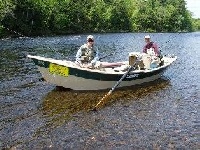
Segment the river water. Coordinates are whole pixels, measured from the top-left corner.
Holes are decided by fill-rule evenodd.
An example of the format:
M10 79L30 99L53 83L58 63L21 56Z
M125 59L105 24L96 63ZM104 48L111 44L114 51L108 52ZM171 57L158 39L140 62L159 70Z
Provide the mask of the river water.
M74 35L55 37L46 37L3 39L0 40L0 66L1 70L0 75L0 149L89 149L200 149L200 116L199 112L200 96L200 32L192 33L158 33L150 34L153 41L157 42L163 54L173 54L179 57L177 60L164 74L162 78L150 83L124 89L114 91L104 106L96 112L88 111L109 91L96 91L88 92L68 91L64 89L59 89L52 85L42 81L41 76L33 62L26 57L28 54L63 59L73 60L78 48L84 43L87 35ZM113 61L128 60L128 53L134 51L141 51L144 44L144 33L116 33L112 34L94 34L97 47L101 53L101 58L112 53L112 55L104 58L104 61Z

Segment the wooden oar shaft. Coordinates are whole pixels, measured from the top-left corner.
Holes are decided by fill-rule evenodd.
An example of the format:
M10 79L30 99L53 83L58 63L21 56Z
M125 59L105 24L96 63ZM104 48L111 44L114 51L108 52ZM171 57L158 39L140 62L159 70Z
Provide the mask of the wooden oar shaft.
M112 88L109 92L105 95L104 96L96 105L93 110L97 110L98 106L108 97L110 96L108 95L112 95L111 94L115 89L127 75L135 65L137 63L135 62L132 66L131 65L125 74L123 74L123 75L120 79Z
M96 109L103 101L105 99L112 93L112 90L111 90L105 95L104 96L99 102L98 102L94 108L96 111Z

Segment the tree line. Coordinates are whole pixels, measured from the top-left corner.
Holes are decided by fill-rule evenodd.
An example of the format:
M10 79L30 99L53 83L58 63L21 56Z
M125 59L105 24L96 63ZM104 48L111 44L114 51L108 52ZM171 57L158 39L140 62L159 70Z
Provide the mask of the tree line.
M194 20L190 12L186 8L186 4L185 0L0 0L0 35L19 33L26 36L47 35L80 33L97 32L189 32L199 28L199 19Z

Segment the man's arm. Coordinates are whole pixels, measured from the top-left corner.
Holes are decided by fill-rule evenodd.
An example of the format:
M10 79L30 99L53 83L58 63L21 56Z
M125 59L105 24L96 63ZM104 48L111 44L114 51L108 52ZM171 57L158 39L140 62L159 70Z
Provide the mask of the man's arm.
M143 48L143 53L147 53L146 44Z
M77 52L76 57L76 62L81 62L82 50L82 45Z
M93 60L92 59L91 64L95 65L95 64L99 59L99 53L98 48L95 48L95 51L96 53Z

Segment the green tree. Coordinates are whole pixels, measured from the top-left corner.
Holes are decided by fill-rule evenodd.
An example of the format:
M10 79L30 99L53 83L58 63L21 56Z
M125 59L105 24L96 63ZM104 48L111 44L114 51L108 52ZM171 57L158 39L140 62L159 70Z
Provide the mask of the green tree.
M110 19L110 29L114 31L130 31L131 29L131 24L129 16L124 0L120 0L116 2L115 2L114 6L112 6L111 14Z
M5 33L7 29L7 27L5 27L2 23L3 19L8 15L14 15L13 12L13 8L14 10L15 6L12 1L13 0L0 0L0 35Z
M0 26L0 33L2 33L3 27L7 28L22 34L30 36L35 35L61 34L91 32L117 32L121 31L148 32L170 32L191 31L198 28L197 21L193 21L191 14L186 8L185 0L0 0L0 17L1 21Z
M199 31L200 31L200 19L193 19L192 25L193 23L194 30Z

